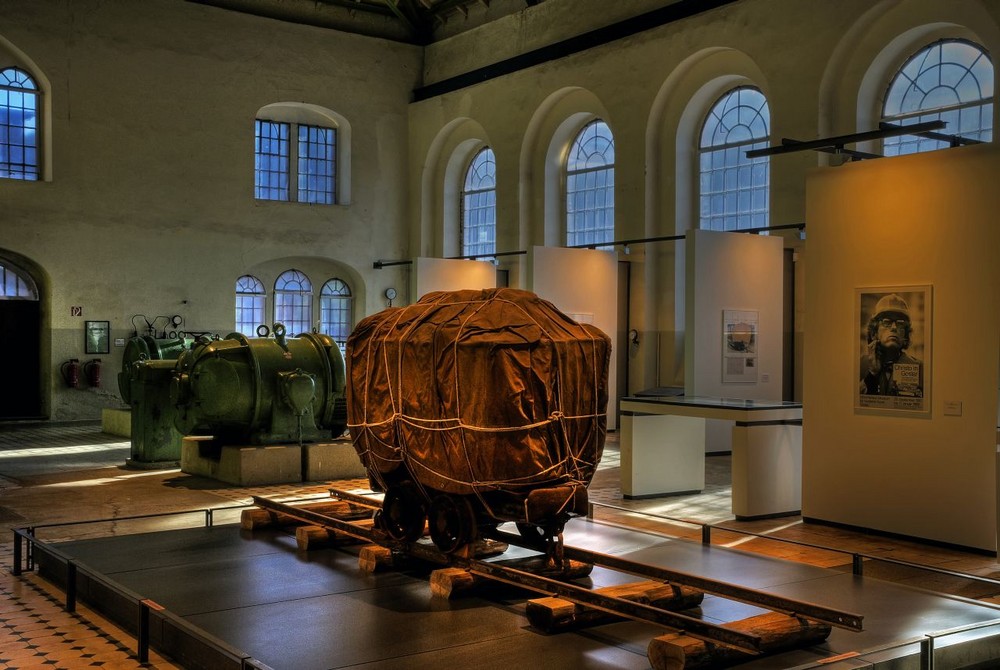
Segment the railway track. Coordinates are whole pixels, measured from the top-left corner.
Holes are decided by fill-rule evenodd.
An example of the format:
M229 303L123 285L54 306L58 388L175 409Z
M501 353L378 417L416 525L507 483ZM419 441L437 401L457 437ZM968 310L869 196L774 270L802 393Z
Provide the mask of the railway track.
M542 594L544 598L528 601L527 614L533 624L553 631L622 618L654 624L670 632L651 641L648 654L653 667L721 667L759 655L818 643L828 636L832 627L862 631L862 619L860 615L656 565L651 565L574 546L563 546L564 565L586 566L582 573L577 569L574 576L587 575L592 565L648 580L635 586L593 589L567 581L571 574L560 575L551 565L542 573L522 562L513 564L495 556L491 561L478 556L471 545L453 553L443 553L434 544L420 540L409 542L394 540L368 519L381 508L381 500L331 488L331 499L342 506L295 505L255 496L252 502L274 518L305 524L372 545L367 554L379 553L384 564L402 555L441 567L431 577L432 585L448 583L438 591L448 593L463 591L483 579L512 585ZM699 603L703 593L764 608L771 613L738 622L716 624L676 609ZM544 540L486 528L482 535L494 544L513 545L544 554L546 549Z

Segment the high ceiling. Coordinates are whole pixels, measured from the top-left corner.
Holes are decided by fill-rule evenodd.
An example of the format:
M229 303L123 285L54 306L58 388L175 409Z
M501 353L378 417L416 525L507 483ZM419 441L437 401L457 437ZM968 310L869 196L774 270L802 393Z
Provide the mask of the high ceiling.
M427 44L538 4L544 0L187 0L200 4L286 21L362 34L416 44Z

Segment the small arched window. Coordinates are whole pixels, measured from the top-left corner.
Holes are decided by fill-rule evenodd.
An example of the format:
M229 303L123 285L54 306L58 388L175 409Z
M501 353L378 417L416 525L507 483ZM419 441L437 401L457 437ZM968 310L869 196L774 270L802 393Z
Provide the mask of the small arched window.
M25 300L38 301L37 287L29 275L9 265L0 264L0 300Z
M23 180L39 180L39 148L38 115L39 91L33 79L25 72L18 68L7 68L0 71L0 177Z
M461 256L489 254L496 252L496 164L494 152L486 146L476 154L467 171L461 196L462 221L461 238Z
M591 244L598 246L612 242L614 238L614 168L615 160L614 141L609 126L598 118L585 126L576 137L572 144L567 158L566 229L566 245L571 246Z
M932 43L911 56L893 78L887 89L882 112L882 122L898 125L909 125L941 119L948 125L938 133L991 142L992 129L994 82L994 67L985 48L967 40L949 39ZM912 135L885 138L882 151L888 156L916 153L949 147L951 142Z
M274 298L274 306L275 322L283 324L289 336L293 336L312 331L312 284L306 275L297 270L292 269L284 272L278 277L275 283Z
M265 290L263 283L258 279L250 275L245 275L237 279L235 299L236 306L235 315L235 323L236 331L250 337L256 336L256 328L264 323Z
M769 188L769 159L765 157L750 159L745 156L747 151L769 146L769 107L766 99L759 89L751 87L737 87L724 94L711 108L703 125L700 142L700 203L699 226L704 229L730 231L768 226Z
M339 278L334 278L329 280L323 285L320 296L321 330L335 340L343 353L347 339L351 332L353 323L352 312L352 294L349 286Z

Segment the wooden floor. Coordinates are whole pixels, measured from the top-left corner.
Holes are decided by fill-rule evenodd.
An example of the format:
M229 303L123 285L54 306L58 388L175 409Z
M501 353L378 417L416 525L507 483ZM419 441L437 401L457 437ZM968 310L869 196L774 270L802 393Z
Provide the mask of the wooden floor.
M221 508L248 503L252 494L289 498L325 492L332 482L244 489L170 470L137 471L123 468L130 451L128 441L101 433L97 425L72 425L0 429L0 521L6 529L19 526L99 519L191 509ZM1000 567L995 556L802 521L798 516L740 523L730 513L729 456L709 456L706 465L706 489L701 494L639 501L624 500L621 496L616 435L610 434L602 466L589 489L596 519L701 541L703 524L711 524L711 543L822 567L851 570L854 552L1000 580ZM15 578L11 573L12 532L7 531L0 540L0 668L171 668L170 662L153 654L149 663L141 664L134 658L135 640L82 605L74 614L62 610L61 594L31 572ZM863 564L866 575L974 599L1000 603L1000 586L867 559ZM112 534L165 529L178 522L171 517L157 520L89 526L66 526L52 532L52 540L74 539L101 533ZM364 483L355 481L333 485L355 487Z

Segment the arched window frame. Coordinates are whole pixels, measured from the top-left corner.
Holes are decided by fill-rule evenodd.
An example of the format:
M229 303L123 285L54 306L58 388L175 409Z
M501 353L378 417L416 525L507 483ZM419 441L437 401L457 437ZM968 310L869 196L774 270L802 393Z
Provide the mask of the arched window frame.
M0 71L0 111L2 111L0 149L0 178L34 181L40 179L42 167L41 160L40 124L41 120L41 90L29 73L17 67L8 67Z
M37 301L39 298L37 286L31 276L26 272L7 262L0 261L0 300L22 300Z
M265 306L266 294L264 285L260 280L251 275L243 275L237 279L235 289L235 331L252 338L257 335L256 331L258 326L265 324Z
M313 290L311 281L305 274L295 269L289 269L279 275L275 282L274 289L274 321L284 325L289 336L293 336L312 331L313 317Z
M264 106L256 113L254 153L255 158L254 185L255 199L259 202L273 201L339 205L350 205L351 183L350 155L352 134L350 125L346 118L332 110L306 103L282 102Z
M496 252L496 158L491 148L487 146L479 150L472 159L466 171L460 198L461 219L460 234L460 247L462 256L489 254Z
M699 142L699 228L726 231L765 227L769 225L769 157L761 157L750 159L745 156L747 151L768 146L770 134L770 117L767 99L758 88L751 86L738 86L727 91L715 101L709 110L702 125Z
M614 168L615 162L614 137L607 123L599 118L588 122L574 138L566 157L566 191L565 195L566 211L566 246L592 245L599 248L614 240Z
M346 346L346 341L353 327L353 296L350 288L346 282L339 278L330 278L322 287L320 294L320 310L321 332L333 338L343 353Z
M946 37L926 45L910 55L889 80L882 101L881 122L897 125L908 125L941 119L949 125L938 134L953 135L978 141L992 141L995 68L987 50L972 40ZM944 140L912 135L905 135L883 139L883 153L887 156L926 152L949 147L952 143Z

